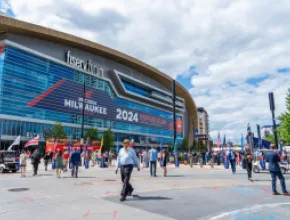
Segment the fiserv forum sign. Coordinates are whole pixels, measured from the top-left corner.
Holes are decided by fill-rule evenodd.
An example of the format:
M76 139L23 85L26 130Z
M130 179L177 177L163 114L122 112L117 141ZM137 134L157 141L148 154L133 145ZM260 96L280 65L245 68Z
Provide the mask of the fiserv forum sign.
M66 61L68 65L76 68L89 73L93 75L94 75L98 76L103 77L103 69L100 67L94 64L93 64L91 60L86 60L86 61L82 59L72 56L71 50L66 53Z

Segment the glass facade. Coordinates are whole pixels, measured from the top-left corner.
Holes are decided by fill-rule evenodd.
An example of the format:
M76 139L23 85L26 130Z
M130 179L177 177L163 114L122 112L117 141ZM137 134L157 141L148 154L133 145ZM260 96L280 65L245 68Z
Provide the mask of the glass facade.
M29 122L29 119L37 119L71 124L71 127L65 127L66 133L73 138L79 139L81 134L80 125L82 121L82 115L56 111L43 108L33 108L27 105L30 102L53 86L62 79L66 79L83 85L84 81L88 89L92 88L107 92L114 102L121 106L148 114L172 120L172 114L161 110L137 103L118 98L107 81L83 73L68 67L34 55L13 47L7 46L2 51L0 62L0 114L7 116L5 120L0 120L1 135L20 135L28 138L38 135L43 136L44 129L49 129L54 125L50 124ZM157 136L157 142L172 143L173 130L122 122L111 121L87 115L85 117L85 125L99 128L100 130L110 128L121 131L114 137L122 139L125 137L130 139L133 138L137 141L145 139L149 137L134 135L134 133L145 133ZM126 89L145 96L147 91L128 83L124 83ZM18 116L25 119L24 121L9 119L9 116ZM182 138L182 131L177 136ZM181 115L176 118L182 120Z

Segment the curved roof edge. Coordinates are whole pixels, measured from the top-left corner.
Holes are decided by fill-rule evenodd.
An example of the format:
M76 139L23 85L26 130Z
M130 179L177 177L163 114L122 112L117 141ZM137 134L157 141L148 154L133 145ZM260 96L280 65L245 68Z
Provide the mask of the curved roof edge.
M173 79L169 76L155 68L137 59L130 56L124 54L116 50L112 49L91 41L80 38L76 36L41 26L33 24L12 18L0 15L0 33L8 33L21 34L58 43L64 44L83 50L94 53L116 61L143 73L160 82L167 88L171 88ZM197 128L197 107L188 90L184 88L181 84L177 82L176 85L176 94L181 97L185 99L188 109L190 116L194 116L195 120L194 124L194 128Z

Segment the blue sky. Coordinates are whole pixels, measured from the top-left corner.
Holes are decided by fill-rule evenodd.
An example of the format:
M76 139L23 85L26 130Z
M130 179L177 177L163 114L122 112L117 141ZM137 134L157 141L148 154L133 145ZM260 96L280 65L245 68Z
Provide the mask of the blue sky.
M240 142L240 135L246 133L247 123L251 123L254 131L257 124L263 125L271 124L271 114L269 110L268 97L268 92L274 92L276 104L276 116L285 110L285 95L290 83L290 37L290 0L280 0L278 5L276 0L222 0L185 0L181 1L171 0L152 0L142 1L128 0L124 1L114 0L109 1L101 0L69 0L69 5L67 0L27 0L23 1L15 0L9 0L13 13L19 19L45 26L103 44L137 58L157 68L183 84L190 92L197 106L203 106L209 112L211 136L215 139L219 131L228 138Z
M12 17L15 17L15 14L13 10L10 5L8 0L0 0L0 10L8 15Z

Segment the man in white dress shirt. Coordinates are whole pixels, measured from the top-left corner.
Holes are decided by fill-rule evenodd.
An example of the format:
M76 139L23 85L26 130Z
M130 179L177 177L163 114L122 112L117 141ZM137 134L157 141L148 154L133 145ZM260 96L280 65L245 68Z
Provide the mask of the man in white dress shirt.
M130 180L131 174L133 170L134 165L138 167L137 171L140 171L140 164L135 151L133 148L129 147L130 142L127 138L123 143L123 148L120 149L116 163L116 169L115 173L117 174L118 173L118 169L120 166L121 174L121 179L123 183L123 187L122 189L120 201L125 201L127 196L131 196L134 189L130 183Z

